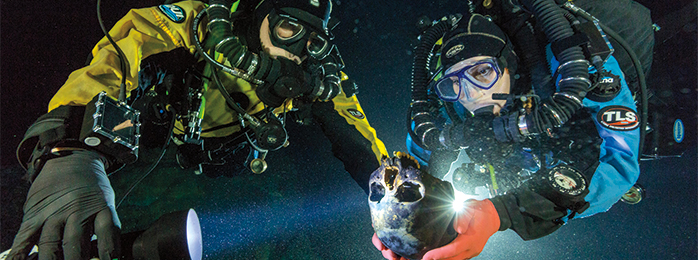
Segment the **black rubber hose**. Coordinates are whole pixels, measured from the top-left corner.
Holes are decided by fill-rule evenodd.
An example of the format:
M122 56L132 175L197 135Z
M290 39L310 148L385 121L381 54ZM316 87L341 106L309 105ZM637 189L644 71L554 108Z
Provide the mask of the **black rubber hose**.
M559 67L559 73L563 80L558 83L559 90L551 97L544 100L540 105L540 109L535 110L534 115L527 115L527 117L531 117L533 125L532 132L540 133L553 126L558 126L568 121L575 112L582 107L581 101L584 97L589 87L588 77L588 65L584 62L573 62L576 61L584 61L585 57L581 47L575 46L561 51L558 55L557 59L561 65L568 64ZM545 34L550 42L554 43L569 37L574 34L570 24L564 16L564 11L553 0L524 0L523 3L527 8L533 12L537 20L541 25Z
M126 84L126 78L130 73L127 59L121 48L119 47L109 34L108 31L104 25L103 20L101 17L101 1L99 0L97 2L97 16L100 27L108 40L113 46L117 52L120 62L120 68L122 75L119 94L118 99L119 102L126 102L126 91L127 93Z
M232 66L243 71L258 80L264 80L271 71L278 71L280 65L266 53L262 52L257 55L240 42L237 36L234 35L232 28L233 19L231 17L230 9L232 5L229 0L212 0L206 11L209 16L208 29L212 42L215 43L215 51L219 52L230 62Z
M640 60L632 48L620 35L610 28L599 21L588 13L579 8L570 8L571 11L589 21L597 21L602 30L621 45L629 55L635 67L637 73L640 86L640 97L641 107L637 108L640 110L641 117L640 126L640 134L639 153L643 153L646 134L646 129L648 118L648 108L647 85L644 72ZM639 161L641 156L640 155L638 159Z
M531 83L537 95L544 98L551 96L555 91L552 77L550 73L550 66L543 51L540 47L535 35L533 26L527 21L523 21L521 26L517 26L512 38L521 51L520 56L523 67L528 68L531 75Z
M233 65L242 57L246 58L246 61L240 63L238 67L245 67L242 65L249 65L247 60L252 56L244 45L233 34L230 17L230 8L232 5L229 0L211 0L210 5L206 10L209 16L209 20L208 29L211 34L212 41L216 43L221 43L216 46L216 51L223 54Z
M430 112L431 108L428 98L427 89L430 78L428 74L429 64L432 57L432 50L435 44L450 28L451 19L443 19L426 31L422 36L419 44L414 52L414 59L412 69L411 87L412 101L408 110L408 124L407 128L410 135L414 142L423 148L431 150L444 148L439 141L440 132L433 123L434 119ZM412 131L412 122L416 126Z

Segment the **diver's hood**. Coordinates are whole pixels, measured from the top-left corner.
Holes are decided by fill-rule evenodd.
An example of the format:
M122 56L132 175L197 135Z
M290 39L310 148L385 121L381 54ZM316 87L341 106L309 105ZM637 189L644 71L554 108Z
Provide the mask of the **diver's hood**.
M503 69L507 67L512 75L516 70L516 55L513 49L513 45L505 33L493 22L481 15L477 14L465 14L459 21L454 28L446 33L443 37L443 43L441 59L441 63L446 69L461 61L478 56L485 56L496 57Z

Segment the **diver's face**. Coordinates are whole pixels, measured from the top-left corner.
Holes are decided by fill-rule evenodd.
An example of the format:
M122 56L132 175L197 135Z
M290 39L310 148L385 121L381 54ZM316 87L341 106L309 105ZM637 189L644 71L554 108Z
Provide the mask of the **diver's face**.
M495 81L491 88L485 89L474 86L471 84L460 84L461 80L453 80L454 93L459 93L459 88L462 87L458 101L467 109L472 112L488 106L493 106L493 113L498 115L507 100L496 100L492 99L492 94L498 93L505 94L510 94L510 77L508 69L504 69L501 74L497 77L493 68L485 66L480 66L475 68L478 74L473 77L494 77ZM477 56L462 61L447 69L444 74L455 72L464 68L492 58L488 56Z
M299 57L282 48L273 45L271 41L271 33L269 23L269 17L268 14L262 22L260 29L260 39L263 50L273 58L279 57L283 57L293 61L299 64L304 60L305 60L306 56L302 57ZM274 30L276 30L277 35L290 37L295 33L289 29L282 26L275 26Z

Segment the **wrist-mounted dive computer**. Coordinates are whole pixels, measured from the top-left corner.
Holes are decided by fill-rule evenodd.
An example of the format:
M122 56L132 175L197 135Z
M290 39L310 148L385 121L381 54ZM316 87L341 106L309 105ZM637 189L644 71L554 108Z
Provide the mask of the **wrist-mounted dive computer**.
M542 170L529 181L531 190L543 196L553 202L557 205L574 211L580 213L589 208L589 203L583 199L589 193L587 179L579 170L567 165L560 165L552 168Z

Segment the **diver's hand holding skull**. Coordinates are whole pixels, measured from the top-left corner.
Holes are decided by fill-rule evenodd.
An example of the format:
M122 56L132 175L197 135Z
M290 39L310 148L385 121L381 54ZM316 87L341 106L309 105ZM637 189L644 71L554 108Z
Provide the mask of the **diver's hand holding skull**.
M383 157L381 166L371 174L369 183L370 191L368 198L372 222L379 243L374 242L387 258L394 252L409 259L419 259L429 250L447 244L456 237L456 231L450 227L456 212L451 207L454 200L454 191L450 183L441 180L421 170L417 161L409 155L397 152L396 157L391 158ZM387 251L377 245L385 245L391 252Z
M463 209L457 214L452 226L458 234L454 240L444 246L427 251L421 259L425 260L448 259L470 259L479 255L483 250L489 238L498 231L500 224L499 216L494 206L490 200L487 199L483 200L469 200L464 202ZM399 255L383 244L375 232L372 239L373 245L382 252L383 257L389 260L405 260L409 259Z
M423 259L470 259L480 254L488 240L493 234L497 232L500 226L500 221L499 216L493 204L488 198L484 200L471 200L465 201L462 211L458 214L453 224L453 226L458 235L452 242L442 247L431 250L424 255Z

